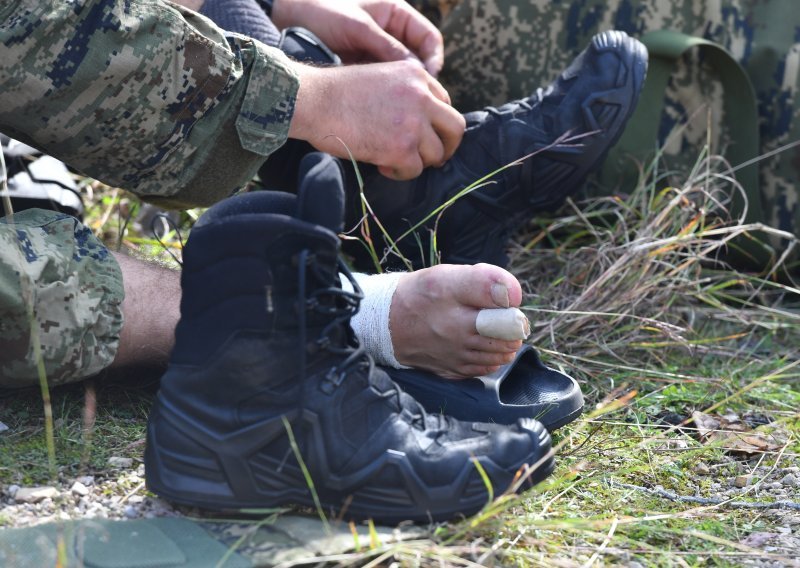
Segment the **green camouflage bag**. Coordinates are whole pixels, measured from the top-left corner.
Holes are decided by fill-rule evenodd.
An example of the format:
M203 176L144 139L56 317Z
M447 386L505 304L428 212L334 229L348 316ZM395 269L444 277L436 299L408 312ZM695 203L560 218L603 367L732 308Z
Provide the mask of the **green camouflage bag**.
M511 0L421 0L416 5L439 25L445 38L446 62L441 78L459 109L467 110L524 96L550 81L602 29L620 29L643 40L651 52L651 66L642 99L620 143L608 159L603 174L603 186L619 185L623 177L618 173L634 171L632 157L646 164L661 147L662 167L687 173L708 142L711 153L724 155L735 169L735 176L747 194L747 222L760 222L793 234L800 234L800 101L796 101L800 71L800 20L793 16L798 6L790 0L689 0L670 2L659 0L533 0L526 2ZM770 256L760 247L759 265L768 265ZM742 199L734 200L733 213L742 212ZM780 252L787 244L773 240L772 245Z

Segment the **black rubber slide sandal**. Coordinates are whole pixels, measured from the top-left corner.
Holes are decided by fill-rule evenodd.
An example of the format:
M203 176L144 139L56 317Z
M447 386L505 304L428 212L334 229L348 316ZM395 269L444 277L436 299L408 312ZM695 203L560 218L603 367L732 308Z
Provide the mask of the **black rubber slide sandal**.
M534 418L542 423L548 430L552 431L573 421L581 414L583 407L583 397L577 381L565 374L545 366L532 346L523 344L512 362L489 375L461 380L444 379L434 374L417 369L385 369L392 379L406 392L418 401L428 412L440 412L462 420L510 424L521 418Z

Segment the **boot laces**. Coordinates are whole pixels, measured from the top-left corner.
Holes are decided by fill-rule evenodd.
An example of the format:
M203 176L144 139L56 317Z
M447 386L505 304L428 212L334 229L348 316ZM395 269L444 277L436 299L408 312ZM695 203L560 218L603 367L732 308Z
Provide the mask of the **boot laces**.
M330 280L320 270L313 253L306 250L300 254L299 292L300 298L308 311L313 311L331 318L329 323L324 327L316 341L317 346L339 356L345 356L344 360L330 368L321 382L321 389L329 395L340 386L352 371L364 369L367 377L371 377L374 371L374 361L357 339L350 327L350 319L358 310L364 294L348 267L339 258L337 267L339 272L344 274L353 287L354 292L349 292L337 286L330 286L316 289L309 294L306 293L307 283L306 277L307 269L311 270L319 281L324 282ZM406 414L411 425L420 430L426 429L430 417L416 400L404 392L393 382L389 381L389 388L380 389L392 398L397 412ZM306 345L306 310L301 310L301 341ZM437 431L447 428L441 424L443 417L436 416ZM340 333L342 329L346 330L344 336Z
M527 112L532 111L534 107L542 102L544 95L544 91L539 87L531 96L524 98L510 101L498 107L489 106L484 108L484 111L497 116L503 115L509 113L516 114L522 112Z
M343 360L329 369L321 382L321 389L329 394L343 382L352 371L364 368L369 376L373 372L374 362L355 336L350 327L350 319L356 313L363 298L363 292L346 266L339 258L337 262L338 271L345 275L353 286L353 292L347 291L336 285L315 288L311 293L307 293L307 276L309 269L318 282L330 282L330 275L323 274L314 254L305 249L299 256L299 304L305 307L300 313L301 340L303 345L307 344L306 329L306 316L309 311L324 315L328 321L315 341L317 347L339 356L344 356ZM302 368L305 369L305 348L302 352Z

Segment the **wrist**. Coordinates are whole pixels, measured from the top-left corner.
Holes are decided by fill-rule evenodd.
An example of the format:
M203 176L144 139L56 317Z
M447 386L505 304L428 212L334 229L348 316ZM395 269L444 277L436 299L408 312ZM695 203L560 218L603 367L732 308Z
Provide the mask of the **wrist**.
M310 141L317 134L324 130L324 120L327 110L326 100L331 96L331 82L324 70L311 66L293 62L293 69L298 74L299 85L296 97L294 112L289 127L288 137L295 139Z

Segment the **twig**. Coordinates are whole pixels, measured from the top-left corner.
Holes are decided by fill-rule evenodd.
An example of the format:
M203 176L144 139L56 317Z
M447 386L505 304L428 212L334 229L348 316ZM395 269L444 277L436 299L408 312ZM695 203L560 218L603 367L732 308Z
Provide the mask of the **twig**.
M606 549L611 542L612 539L618 525L618 519L614 518L610 527L608 533L606 537L599 547L593 554L589 560L582 566L585 568L590 568L597 560L600 556Z
M771 502L754 502L732 501L721 498L707 498L695 496L689 496L679 495L659 487L653 489L620 482L611 479L608 484L613 487L636 490L647 493L651 495L662 497L673 501L694 503L702 505L715 505L724 506L732 508L753 509L785 509L800 510L800 503L786 500Z

